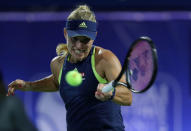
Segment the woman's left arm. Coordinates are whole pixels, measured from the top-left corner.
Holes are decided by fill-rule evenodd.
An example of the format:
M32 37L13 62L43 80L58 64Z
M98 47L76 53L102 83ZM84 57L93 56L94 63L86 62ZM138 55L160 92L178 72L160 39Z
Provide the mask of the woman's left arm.
M121 70L121 65L119 60L118 59L111 51L105 50L102 55L103 55L101 64L102 64L101 66L103 69L105 76L108 81L111 81L116 79ZM112 100L114 102L121 105L125 105L130 106L132 103L132 92L127 88L123 86L120 85L115 87L115 93ZM106 100L110 99L113 94L113 91L111 91L107 93L102 93L102 88L106 85L104 84L99 84L95 93L95 97L98 99L102 101L106 101ZM123 82L125 82L125 76L123 76L120 81Z

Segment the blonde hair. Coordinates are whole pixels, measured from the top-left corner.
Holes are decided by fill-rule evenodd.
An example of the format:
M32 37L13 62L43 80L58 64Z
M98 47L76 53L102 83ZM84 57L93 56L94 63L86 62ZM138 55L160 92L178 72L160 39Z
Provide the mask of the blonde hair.
M67 45L68 44L61 43L59 44L58 44L56 48L56 52L58 56L66 56L68 52Z
M93 11L90 10L89 6L85 5L79 5L78 7L71 12L67 19L68 20L88 20L94 22L96 22L95 13L94 15ZM66 56L64 55L68 54L67 44L61 43L57 45L56 50L57 55L62 56Z
M71 12L67 19L68 20L88 20L94 22L96 22L95 13L94 15L93 11L91 11L89 6L85 5L79 5L75 10Z

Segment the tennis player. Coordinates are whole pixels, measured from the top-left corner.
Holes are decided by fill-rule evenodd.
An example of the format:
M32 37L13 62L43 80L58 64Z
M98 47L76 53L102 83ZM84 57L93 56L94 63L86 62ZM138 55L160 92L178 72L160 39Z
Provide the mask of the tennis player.
M103 88L105 84L115 79L118 75L121 70L121 65L117 57L110 51L94 45L93 44L97 34L96 26L97 27L95 16L94 14L87 5L80 5L74 10L70 14L67 19L66 26L64 29L64 35L67 44L59 44L56 49L58 56L52 59L51 64L51 68L52 74L49 76L33 82L27 82L23 80L18 79L9 84L8 95L13 94L16 89L27 91L59 91L62 98L65 104L67 112L66 118L68 131L124 131L124 127L123 120L120 107L122 105L131 105L132 101L132 96L131 91L127 88L122 86L118 86L111 91L107 93L102 93L101 89ZM78 70L82 74L83 80L81 85L77 87L72 87L66 83L65 78L65 74L71 70ZM122 78L121 81L125 82L125 78Z

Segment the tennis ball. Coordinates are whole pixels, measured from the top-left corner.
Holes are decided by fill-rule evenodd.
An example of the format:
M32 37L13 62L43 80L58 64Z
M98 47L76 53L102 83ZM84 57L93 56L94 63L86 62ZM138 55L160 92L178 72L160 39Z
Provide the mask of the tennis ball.
M82 76L78 71L74 70L67 72L66 76L65 77L66 82L71 86L79 86L82 82Z

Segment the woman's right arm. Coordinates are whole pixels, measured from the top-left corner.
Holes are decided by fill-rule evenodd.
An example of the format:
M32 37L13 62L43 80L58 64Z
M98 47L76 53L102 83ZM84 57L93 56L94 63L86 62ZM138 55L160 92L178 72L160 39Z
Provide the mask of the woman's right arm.
M50 92L59 90L58 89L58 88L55 82L54 81L54 77L55 76L52 75L48 76L39 80L32 82L30 82L18 79L12 82L8 85L8 94L7 94L8 96L12 94L13 95L14 95L14 91L16 90L29 91L45 91Z
M58 56L54 58L53 58L51 62L51 69L52 73L51 75L46 77L39 80L38 80L31 82L18 79L12 82L8 85L8 94L6 95L12 95L10 94L14 95L14 91L18 89L18 90L27 91L36 91L49 92L58 91L59 83L58 85L58 80L59 72L63 63L60 62L60 58Z

